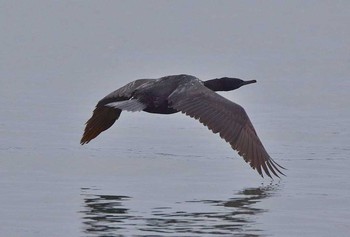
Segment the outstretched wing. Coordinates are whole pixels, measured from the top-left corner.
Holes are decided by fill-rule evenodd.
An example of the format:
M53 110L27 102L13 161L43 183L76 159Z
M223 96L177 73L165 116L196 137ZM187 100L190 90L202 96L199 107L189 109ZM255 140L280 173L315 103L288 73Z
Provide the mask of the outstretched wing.
M207 88L199 81L192 81L181 85L169 96L168 101L173 108L180 111L185 114L198 120L215 133L219 133L221 137L229 143L233 149L237 151L252 168L257 170L260 175L263 176L262 169L271 178L271 172L278 177L278 173L283 174L279 169L284 167L279 166L269 155L262 144L248 116L243 108L239 105L223 97L211 90Z
M121 101L127 101L131 98L133 93L135 89L143 84L154 80L152 79L139 79L128 84L109 94L99 101L94 110L91 118L86 122L86 126L82 137L80 142L82 145L88 143L102 132L110 128L119 117L121 113L122 109L116 107L115 104Z

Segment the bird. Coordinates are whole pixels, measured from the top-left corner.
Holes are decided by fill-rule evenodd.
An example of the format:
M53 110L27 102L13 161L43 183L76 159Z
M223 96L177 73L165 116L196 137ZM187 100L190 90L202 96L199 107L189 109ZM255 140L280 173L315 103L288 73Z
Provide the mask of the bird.
M80 142L83 145L88 143L102 132L111 127L120 116L122 111L128 111L132 112L143 111L150 113L163 114L171 114L180 112L197 120L214 133L219 133L220 137L230 144L233 150L237 151L239 156L243 157L246 162L264 178L264 173L272 179L272 174L280 178L279 174L285 175L280 169L286 169L273 160L267 152L259 138L246 112L243 107L235 103L216 93L218 91L231 91L252 83L256 83L256 80L249 80L245 81L239 78L225 77L203 81L194 76L185 74L165 76L157 79L140 79L133 81L118 89L112 92L100 100L93 111L92 117L86 122L84 132Z

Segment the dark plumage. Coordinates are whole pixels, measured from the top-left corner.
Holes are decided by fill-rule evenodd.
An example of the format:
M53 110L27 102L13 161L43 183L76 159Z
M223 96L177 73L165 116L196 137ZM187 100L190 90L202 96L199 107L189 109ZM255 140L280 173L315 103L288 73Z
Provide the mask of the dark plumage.
M88 143L102 132L111 127L118 118L123 110L135 112L136 111L143 111L151 113L166 114L181 112L198 120L215 133L219 133L221 138L230 144L233 149L249 163L252 168L257 170L260 175L263 176L263 171L271 178L271 173L278 177L278 173L283 174L278 168L283 168L274 161L268 154L261 142L251 122L244 109L239 105L214 92L217 91L227 91L234 90L244 85L255 83L255 80L248 81L244 81L240 79L227 77L205 81L202 81L193 76L187 75L175 75L163 77L158 79L140 79L132 82L111 93L98 102L91 118L87 121L85 130L80 144Z

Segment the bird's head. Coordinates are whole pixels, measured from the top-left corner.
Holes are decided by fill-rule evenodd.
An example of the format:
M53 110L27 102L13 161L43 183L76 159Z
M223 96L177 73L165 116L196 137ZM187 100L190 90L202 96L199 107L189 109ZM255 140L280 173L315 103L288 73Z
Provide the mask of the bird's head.
M206 81L204 83L205 86L214 91L229 91L237 89L241 87L242 86L249 84L256 83L256 80L251 80L245 81L241 79L237 78L221 77L223 78L219 78Z

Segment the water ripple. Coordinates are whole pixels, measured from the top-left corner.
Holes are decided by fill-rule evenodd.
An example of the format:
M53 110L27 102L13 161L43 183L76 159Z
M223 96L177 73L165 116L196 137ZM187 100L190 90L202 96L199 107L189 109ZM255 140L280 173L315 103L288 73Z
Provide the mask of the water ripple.
M257 227L257 216L262 213L268 210L259 208L254 205L259 202L274 195L278 189L278 185L271 185L254 188L248 188L234 194L234 197L224 200L192 200L172 203L168 206L156 206L147 211L136 210L129 205L133 198L125 195L108 195L88 194L85 189L83 194L84 200L83 211L80 211L83 215L84 232L90 236L128 236L128 233L133 233L133 236L210 236L214 235L235 236L266 236L265 232Z

